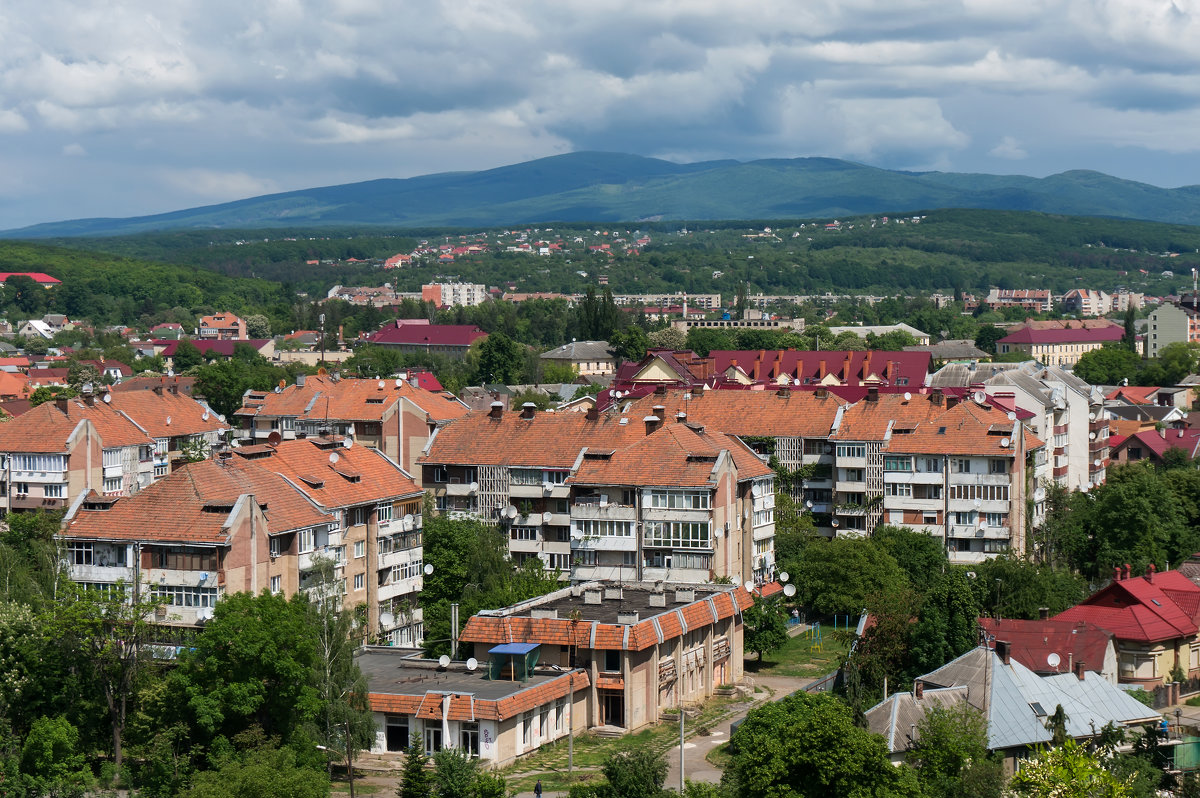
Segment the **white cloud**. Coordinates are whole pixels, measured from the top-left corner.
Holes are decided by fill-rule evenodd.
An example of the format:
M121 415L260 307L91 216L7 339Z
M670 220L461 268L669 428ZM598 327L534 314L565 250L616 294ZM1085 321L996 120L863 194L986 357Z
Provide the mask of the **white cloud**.
M28 123L24 116L16 110L0 108L0 134L7 133L19 133L28 130Z
M257 177L241 172L227 172L198 168L190 169L165 169L160 172L160 178L163 184L173 189L207 201L229 201L278 191L275 184L272 180Z
M1004 136L1000 142L989 151L990 156L1011 160L1021 160L1028 157L1028 153L1013 136Z
M84 147L77 143L71 143L66 145L62 149L62 155L70 157L81 157L86 155L87 153Z

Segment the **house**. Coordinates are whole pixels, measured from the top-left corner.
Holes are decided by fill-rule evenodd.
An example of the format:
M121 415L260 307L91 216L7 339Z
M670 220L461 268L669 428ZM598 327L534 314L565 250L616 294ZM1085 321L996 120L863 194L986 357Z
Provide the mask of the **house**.
M396 319L364 339L371 344L395 349L399 351L442 355L458 359L464 357L471 344L486 338L488 334L477 327L469 325L435 325L423 319Z
M1162 465L1164 457L1169 449L1179 449L1184 457L1192 460L1200 454L1200 430L1186 429L1144 429L1127 436L1117 436L1112 439L1112 458L1114 462L1122 464L1147 460L1156 465Z
M4 283L11 277L21 276L30 278L39 285L45 288L50 288L61 285L61 281L47 274L40 272L0 272L0 283Z
M1097 736L1107 725L1129 728L1161 722L1161 715L1094 673L1086 670L1087 663L1076 661L1072 671L1051 676L1039 676L1011 655L1008 642L997 640L994 648L979 646L943 666L914 680L913 692L894 694L864 713L869 730L884 737L893 762L901 762L919 740L917 729L929 708L969 705L987 720L987 748L1002 756L1007 775L1018 769L1020 760L1053 741L1047 722L1060 706L1064 710L1067 736L1084 742Z
M30 319L21 323L16 332L17 335L26 338L40 338L45 340L49 340L54 337L55 332L53 328L43 320L34 319Z
M230 341L241 341L248 340L247 326L244 320L231 313L218 313L213 315L201 317L196 333L197 337L203 340Z
M1172 681L1170 674L1177 667L1190 676L1200 675L1200 641L1197 636L1200 613L1200 588L1179 571L1157 572L1151 563L1143 577L1130 576L1129 566L1114 568L1113 581L1079 604L1055 616L1056 620L1087 623L1112 632L1117 650L1119 683L1151 688Z
M1045 365L1071 367L1086 353L1120 341L1124 335L1124 326L1102 319L1084 320L1038 321L1028 320L997 342L999 355L1020 352Z
M553 364L574 369L578 375L585 376L613 374L616 369L616 358L611 351L608 343L604 341L572 341L572 342L540 354L540 359L547 364Z
M439 426L465 415L469 408L454 397L413 385L418 379L371 380L361 379L336 379L321 373L313 376L298 375L294 385L281 386L272 392L247 391L242 406L235 414L240 439L247 442L267 442L273 434L280 440L316 436L324 432L340 436L352 436L356 444L378 449L414 474L420 475L417 459L433 431Z
M881 336L893 332L904 332L909 334L915 341L917 345L926 346L930 344L931 338L929 334L907 324L902 323L887 325L862 325L829 327L830 333L834 336L849 332L865 340L869 336Z
M151 338L164 339L178 339L184 337L185 331L181 324L171 322L157 324L151 327L149 331Z
M1018 619L982 618L978 619L981 632L989 643L999 640L1007 641L1011 658L1040 676L1074 672L1076 662L1081 662L1111 684L1118 684L1118 665L1116 649L1112 633L1095 625L1082 621L1050 620L1047 610L1043 609L1040 618L1034 620Z
M169 626L196 627L212 617L212 608L221 597L236 592L272 592L290 596L300 590L315 553L311 541L327 540L337 534L338 518L316 507L280 475L246 462L209 460L188 464L134 496L124 498L102 497L92 492L75 497L59 535L63 542L72 579L88 587L102 589L123 580L136 594L156 598L165 603L156 620Z
M589 683L581 714L586 713L588 727L612 727L631 732L660 721L665 710L711 698L717 687L742 680L743 636L742 614L755 600L742 586L673 584L669 582L584 582L502 610L485 611L469 618L457 643L481 662L490 661L496 646L516 645L539 653L538 662L558 672L583 669ZM495 672L505 672L511 665L501 662Z
M422 492L407 473L379 450L356 445L349 438L327 435L307 439L238 447L218 456L241 459L281 475L312 504L340 521L326 540L304 539L298 554L310 554L325 545L337 566L337 576L345 581L344 599L348 607L365 606L365 624L372 638L403 646L419 645L423 637L423 618L416 599L422 585Z

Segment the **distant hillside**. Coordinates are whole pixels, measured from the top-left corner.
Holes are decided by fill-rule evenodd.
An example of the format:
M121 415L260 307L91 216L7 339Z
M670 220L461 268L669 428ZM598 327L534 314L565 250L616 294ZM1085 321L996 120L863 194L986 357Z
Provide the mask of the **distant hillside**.
M1200 224L1200 186L1165 189L1089 171L1072 171L1044 178L932 172L920 173L891 171L835 159L813 158L684 164L623 154L580 152L480 172L444 173L405 179L387 179L283 193L157 215L122 219L89 219L49 223L0 233L15 238L115 235L164 230L341 226L365 225L392 228L443 226L481 227L542 222L822 218L949 208L1039 211L1049 213L1148 220L1184 224Z

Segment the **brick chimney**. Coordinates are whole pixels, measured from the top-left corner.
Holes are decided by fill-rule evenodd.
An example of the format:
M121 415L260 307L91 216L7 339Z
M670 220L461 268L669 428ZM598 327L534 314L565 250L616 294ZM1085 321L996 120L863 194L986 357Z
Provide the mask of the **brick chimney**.
M1010 645L1008 641L1003 641L997 640L995 643L995 652L1000 659L1003 665L1008 666L1010 663Z
M1073 671L1078 680L1083 681L1085 678L1086 673L1085 664L1083 660L1074 661Z
M656 415L646 415L643 420L645 425L645 430L647 435L651 434L659 428L662 424L662 419Z
M1048 607L1041 607L1038 611L1040 620L1049 620L1050 611Z
M661 405L655 405L652 409L652 414L658 418L661 421L665 420L665 406Z
M586 412L586 416L587 420L592 421L597 421L599 417L599 409L595 406L590 406Z
M521 416L522 419L532 419L536 412L536 405L531 402L527 402L522 405Z
M923 697L924 686L922 680L915 680L913 686L913 695L915 700L921 700Z
M493 419L499 419L503 416L504 407L503 403L499 401L494 401L490 404L489 417Z
M879 388L876 386L870 386L867 390L866 400L869 402L878 402L879 396Z
M1126 563L1123 565L1122 576L1122 580L1128 580L1130 577L1130 572L1131 568L1130 564Z
M1121 569L1119 565L1113 567L1113 582L1121 581Z
M934 406L941 406L944 402L944 394L940 388L934 388L931 395L931 401Z
M818 387L814 393L815 397L820 400L824 400L828 398L828 391L823 387Z
M55 397L55 405L59 411L65 414L68 412L68 399L65 397Z
M1144 578L1149 582L1153 582L1156 571L1156 565L1153 563L1149 563Z

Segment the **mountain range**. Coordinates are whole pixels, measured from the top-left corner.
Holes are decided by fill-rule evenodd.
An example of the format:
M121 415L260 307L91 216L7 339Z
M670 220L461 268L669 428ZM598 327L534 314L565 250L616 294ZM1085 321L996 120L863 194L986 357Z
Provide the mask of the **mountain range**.
M963 173L893 171L837 159L813 158L705 162L682 164L627 154L576 152L478 172L448 172L403 179L382 179L273 194L149 216L125 218L96 218L46 223L0 233L9 239L116 235L175 229L233 229L373 226L393 228L501 226L532 223L744 219L818 219L950 208L1036 211L1059 214L1148 220L1181 224L1200 224L1200 185L1166 189L1081 169L1042 178Z

